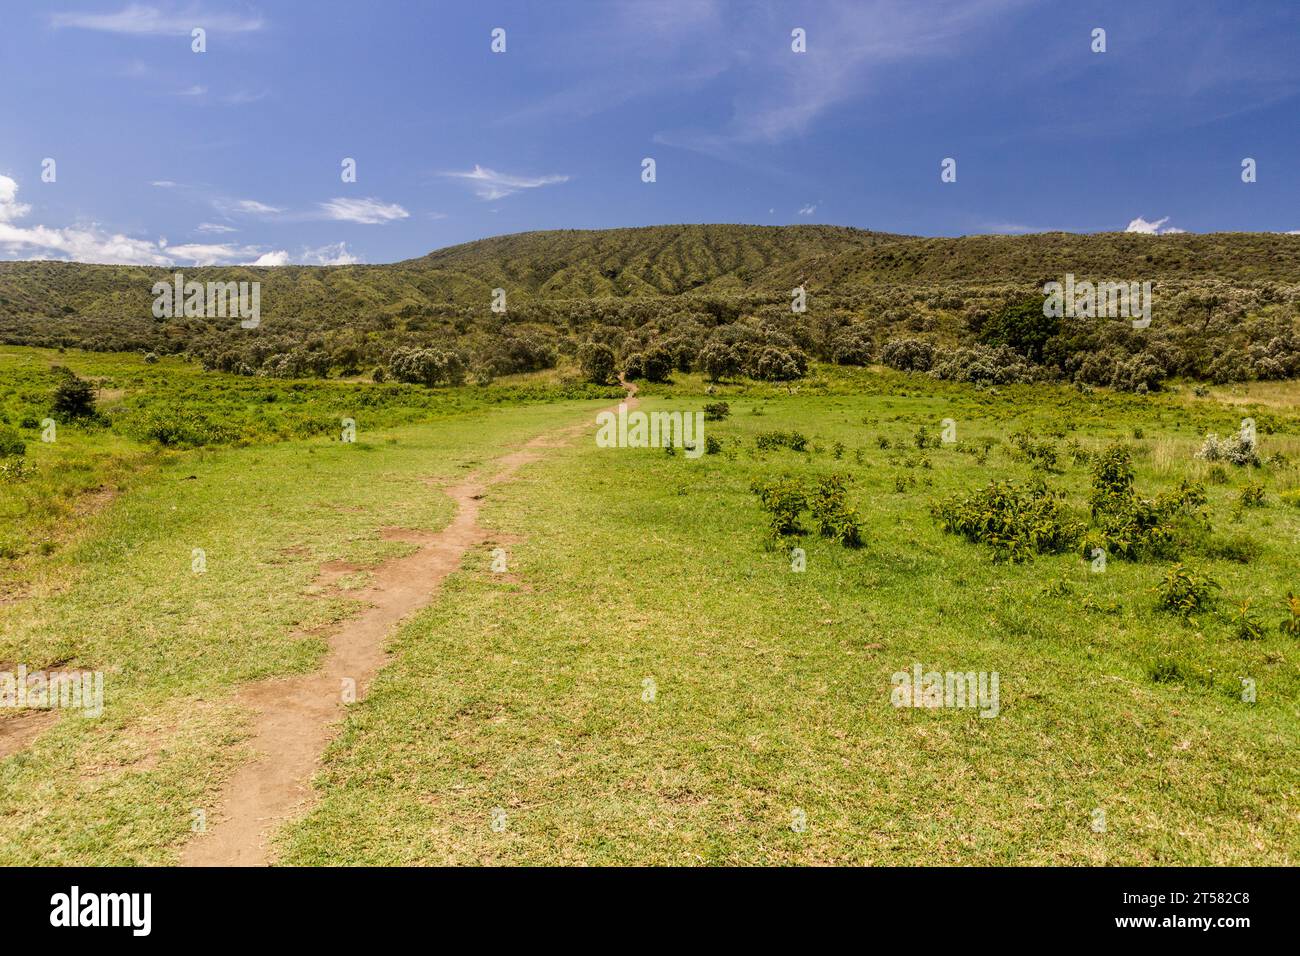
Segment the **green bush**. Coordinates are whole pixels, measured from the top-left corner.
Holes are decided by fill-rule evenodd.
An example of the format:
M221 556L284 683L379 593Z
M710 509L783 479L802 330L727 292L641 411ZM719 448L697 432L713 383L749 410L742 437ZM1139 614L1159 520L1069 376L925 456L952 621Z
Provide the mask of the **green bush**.
M807 437L796 431L785 431L774 430L759 433L756 437L756 445L761 450L770 450L783 447L788 448L793 451L801 452L806 450L808 442Z
M1240 495L1240 505L1243 507L1263 507L1265 495L1263 483L1249 482L1243 488Z
M862 543L862 532L859 512L847 503L847 485L851 479L847 475L833 474L819 480L808 499L812 517L817 523L821 536L829 537L848 547L859 547Z
M588 342L578 348L577 361L585 379L596 384L606 384L614 378L616 369L615 354L609 346L602 343Z
M704 417L706 421L721 421L726 419L730 413L729 404L726 402L706 403L703 409L704 413Z
M10 426L0 426L0 458L20 457L26 453L26 444L18 431Z
M90 383L76 376L71 370L61 367L56 367L55 371L59 374L60 380L55 389L53 397L53 409L56 414L64 419L88 418L94 416L96 412L94 390Z
M759 496L761 506L769 513L769 531L774 538L803 532L798 522L799 513L807 507L807 496L797 480L788 477L764 482L756 482L750 489Z
M932 510L944 531L962 536L973 543L987 543L993 547L995 561L1023 562L1036 553L1059 553L1073 549L1083 537L1084 525L1070 515L1059 492L1052 491L1040 480L1025 486L995 481L976 493L966 496L959 495L937 505Z
M1161 583L1153 590L1157 597L1157 607L1161 610L1178 614L1185 618L1207 608L1212 603L1215 591L1221 588L1219 584L1197 570L1178 563L1169 568Z
M142 440L153 441L167 447L194 447L227 443L235 440L238 436L234 430L223 424L213 421L201 413L191 409L175 408L150 408L131 419L127 426L127 431Z

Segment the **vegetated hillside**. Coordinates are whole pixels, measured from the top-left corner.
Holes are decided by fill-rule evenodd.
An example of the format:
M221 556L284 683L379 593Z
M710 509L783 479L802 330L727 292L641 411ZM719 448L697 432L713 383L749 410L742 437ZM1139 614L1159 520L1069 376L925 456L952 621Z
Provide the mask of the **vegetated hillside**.
M717 378L740 374L772 379L800 377L811 358L855 364L874 361L945 377L997 383L1060 376L1086 384L1154 388L1170 374L1229 380L1287 377L1300 373L1300 237L1270 234L1066 234L921 238L827 226L682 225L608 230L558 230L497 237L443 249L420 258L378 266L166 269L45 262L0 263L0 342L184 354L223 370L288 377L372 371L430 384L548 367L588 345L609 347L585 350L583 365L597 378L612 366L632 376L662 377L675 368L701 368ZM1154 283L1153 326L1139 335L1125 321L1041 319L1042 285L1071 273L1080 280ZM152 286L178 271L191 281L260 281L262 327L241 330L236 319L154 318ZM806 312L791 311L791 290L799 285L808 291ZM493 289L506 290L506 314L491 311Z

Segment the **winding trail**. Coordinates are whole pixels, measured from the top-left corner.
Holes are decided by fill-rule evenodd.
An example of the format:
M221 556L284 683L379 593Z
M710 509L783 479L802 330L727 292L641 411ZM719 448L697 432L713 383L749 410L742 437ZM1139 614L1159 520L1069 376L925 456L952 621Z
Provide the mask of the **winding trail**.
M493 536L478 524L479 502L491 487L511 480L522 466L543 456L541 449L563 446L591 426L585 422L534 438L519 450L494 460L494 472L485 479L473 474L462 483L444 488L456 508L451 522L440 532L388 530L386 537L421 544L414 554L388 561L372 569L373 583L358 596L370 605L363 613L339 624L329 637L329 648L321 669L311 674L249 683L236 690L236 700L255 711L252 761L241 766L226 784L215 808L207 815L207 829L182 850L181 863L190 866L258 866L270 863L269 842L278 826L307 810L313 795L311 781L324 749L339 731L344 714L343 691L347 680L354 681L355 700L363 700L375 676L388 660L387 640L403 619L432 602L442 581L459 567L467 550L487 544ZM625 382L629 409L638 403L635 386ZM322 579L327 582L341 572L322 568Z

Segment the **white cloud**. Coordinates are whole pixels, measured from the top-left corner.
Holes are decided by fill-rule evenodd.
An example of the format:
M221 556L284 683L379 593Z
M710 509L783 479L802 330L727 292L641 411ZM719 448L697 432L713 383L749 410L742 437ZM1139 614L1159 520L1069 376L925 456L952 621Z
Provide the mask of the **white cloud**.
M187 260L189 264L197 266L225 264L238 261L244 261L259 254L259 249L254 246L238 246L227 244L186 244L166 247L167 254L174 259Z
M276 251L264 254L254 261L248 264L255 266L283 266L291 264L288 252L283 250Z
M254 215L268 216L278 214L284 211L282 207L275 207L252 199L242 199L226 205L234 211Z
M30 206L16 202L18 189L16 181L6 176L0 175L0 223L25 216L30 210Z
M469 184L478 198L488 201L504 198L521 190L568 182L570 177L566 175L553 175L537 177L525 177L502 173L476 164L469 172L450 171L440 174L446 177L463 180Z
M335 244L322 246L317 248L304 250L301 260L304 264L309 264L331 266L350 265L360 263L361 259L350 252L343 241Z
M338 198L318 204L327 219L366 224L380 224L409 217L408 211L398 204L386 204L374 198L357 199Z
M245 17L236 15L207 13L195 11L182 14L166 13L155 7L138 4L132 4L115 13L89 13L67 12L52 14L51 23L55 28L76 28L110 33L149 36L189 36L195 27L201 27L209 32L230 33L259 31L265 25L261 17Z
M1126 228L1124 232L1155 235L1160 234L1176 234L1186 231L1172 227L1164 228L1164 224L1169 221L1169 217L1164 217L1154 221L1148 221L1139 216L1131 221Z
M238 231L236 228L221 224L206 222L202 222L196 228L197 232L209 234L225 234Z
M814 214L817 208L816 204L806 204L798 210L798 215L803 216L810 216Z
M170 265L170 258L162 252L162 244L105 232L94 225L65 228L52 228L44 226L20 227L11 224L11 220L22 218L30 211L30 207L17 201L18 184L9 177L0 175L0 247L10 254L44 259L59 256L77 261L112 264Z
M155 180L149 184L158 188L173 188L177 186L176 182L168 180Z
M175 94L179 96L193 97L204 96L207 92L207 87L200 85L194 85L178 91Z

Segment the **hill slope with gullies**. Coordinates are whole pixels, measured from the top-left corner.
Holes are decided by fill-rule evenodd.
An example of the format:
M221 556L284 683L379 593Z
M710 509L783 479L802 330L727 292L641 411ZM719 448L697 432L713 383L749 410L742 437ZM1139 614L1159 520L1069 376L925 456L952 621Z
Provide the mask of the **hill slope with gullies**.
M617 229L530 232L478 240L393 264L331 267L218 267L168 269L40 261L0 263L0 342L186 355L220 370L288 377L394 372L432 384L474 373L483 377L548 367L590 344L608 347L618 370L655 379L677 368L779 379L803 376L809 359L860 364L873 360L938 375L998 383L1045 376L1119 387L1157 387L1164 377L1182 375L1227 381L1295 376L1300 370L1296 315L1300 292L1300 236L1271 234L1067 234L925 238L830 226L680 225ZM1033 318L1042 303L1042 284L1068 275L1091 281L1152 282L1153 327L1137 337L1127 323L1061 323ZM179 271L191 281L261 283L261 327L242 330L235 318L153 317L153 285ZM442 372L413 372L393 353L433 349ZM804 312L791 309L795 286L808 292ZM491 310L495 289L505 289L506 312ZM699 357L709 344L719 346L708 369Z

